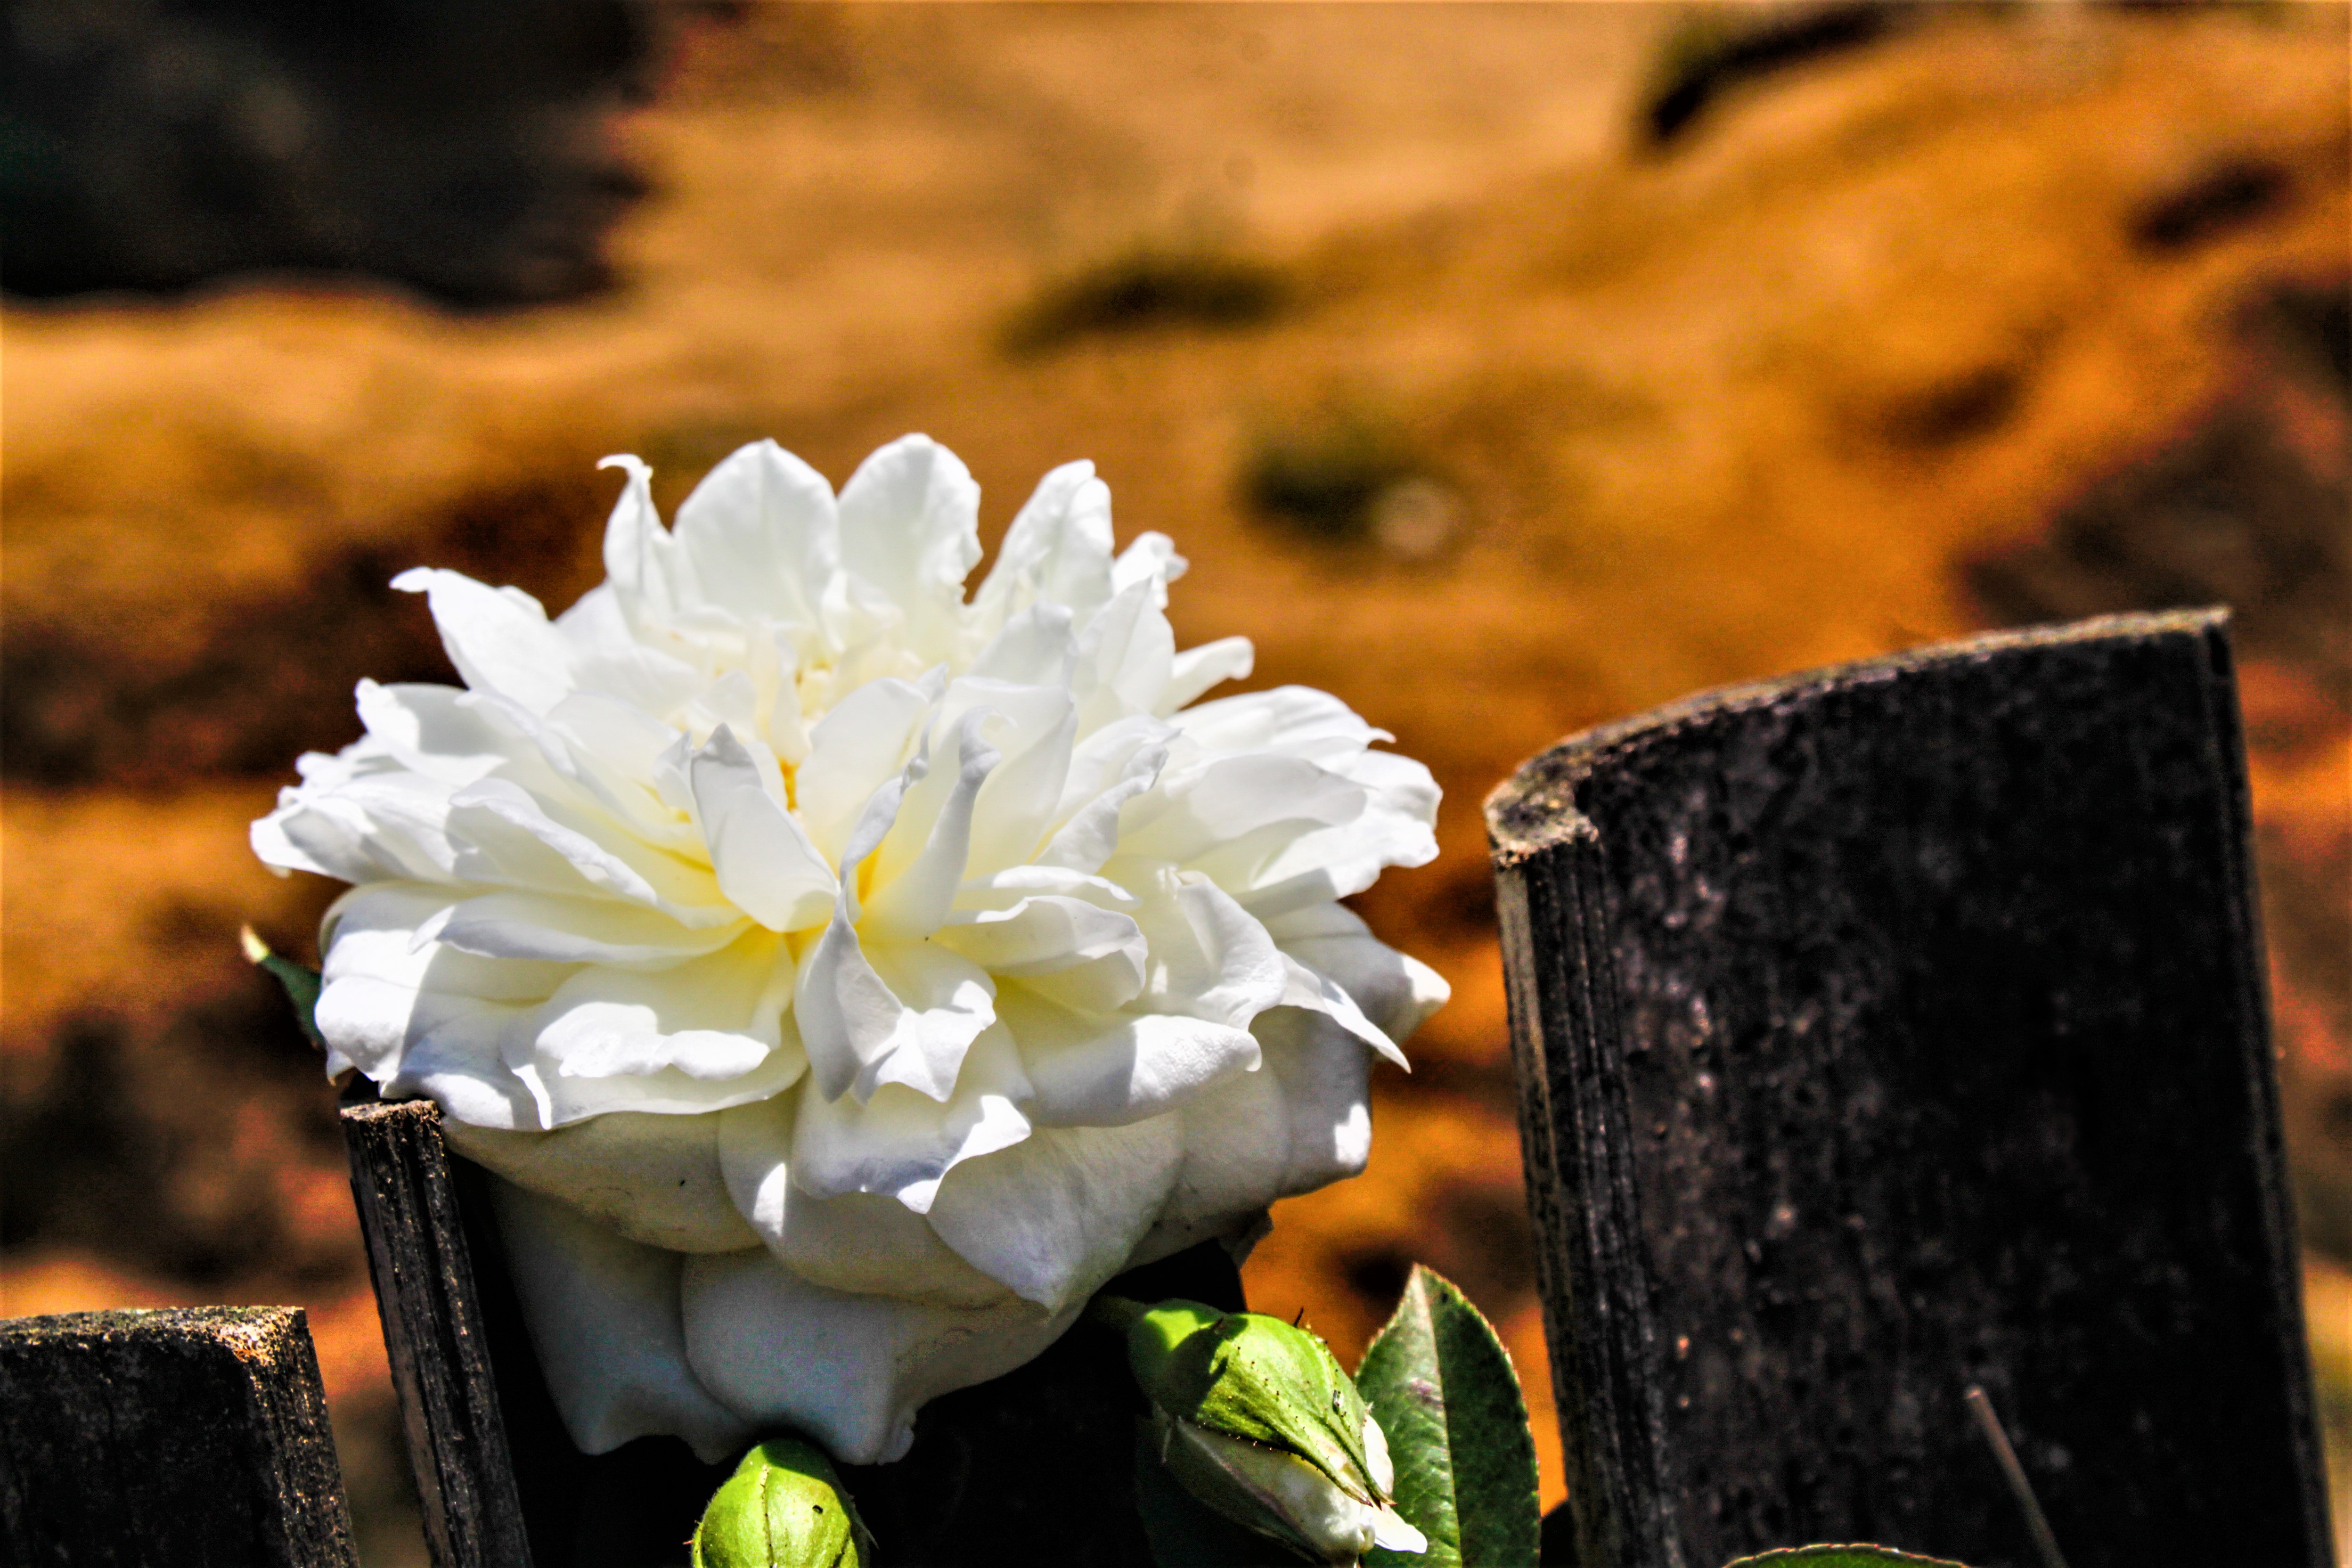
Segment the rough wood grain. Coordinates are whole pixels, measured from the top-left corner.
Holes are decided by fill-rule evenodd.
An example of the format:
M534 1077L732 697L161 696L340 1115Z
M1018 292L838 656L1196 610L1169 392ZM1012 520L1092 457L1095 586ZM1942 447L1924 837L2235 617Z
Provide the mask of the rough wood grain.
M449 1159L441 1139L436 1105L415 1102L347 1104L341 1113L356 1200L383 1326L386 1347L423 1509L426 1538L436 1568L529 1568L532 1561L509 1451L507 1432Z
M17 1568L355 1568L347 1510L317 1364L302 1310L284 1307L110 1311L21 1319L0 1323L0 1562Z
M1962 1399L1971 1383L1988 1390L2074 1568L2201 1561L2315 1568L2330 1560L2249 864L2242 762L2222 617L2133 616L1973 641L1713 694L1570 741L1531 763L1488 800L1544 1295L1580 1560L1622 1568L1700 1568L1795 1541L1865 1539L1995 1568L2031 1568L2027 1530Z

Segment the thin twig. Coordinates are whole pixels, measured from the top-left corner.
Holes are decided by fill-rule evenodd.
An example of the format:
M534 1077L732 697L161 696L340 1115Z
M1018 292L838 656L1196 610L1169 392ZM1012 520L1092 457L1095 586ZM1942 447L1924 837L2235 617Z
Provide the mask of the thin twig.
M2044 1568L2067 1568L2067 1564L2009 1438L1981 1386L1970 1385L1963 1396L1979 1429L1986 1439L2023 1515Z

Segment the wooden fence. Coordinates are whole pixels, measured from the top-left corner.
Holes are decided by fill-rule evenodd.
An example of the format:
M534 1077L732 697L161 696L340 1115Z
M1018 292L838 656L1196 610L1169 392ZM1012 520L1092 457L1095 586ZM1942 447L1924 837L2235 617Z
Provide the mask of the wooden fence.
M1797 1540L1878 1539L1996 1568L2043 1568L2053 1542L2074 1568L2221 1562L2254 1568L2321 1568L2331 1552L2284 1168L2229 646L2221 616L2184 613L1983 638L1713 694L1564 742L1489 798L1528 1189L1571 1501L1546 1523L1546 1561L1593 1568L1698 1568ZM353 1560L315 1367L299 1311L220 1310L24 1320L0 1329L0 1557L9 1563L348 1564ZM354 1184L434 1560L440 1568L683 1563L687 1532L719 1476L667 1438L587 1458L565 1441L531 1357L474 1169L446 1151L431 1105L356 1103L343 1110ZM847 1478L892 1563L1139 1563L1129 1472L1132 1412L1113 1345L1074 1334L1027 1369L928 1407L913 1456ZM1240 1282L1213 1247L1155 1267L1122 1288L1239 1304Z

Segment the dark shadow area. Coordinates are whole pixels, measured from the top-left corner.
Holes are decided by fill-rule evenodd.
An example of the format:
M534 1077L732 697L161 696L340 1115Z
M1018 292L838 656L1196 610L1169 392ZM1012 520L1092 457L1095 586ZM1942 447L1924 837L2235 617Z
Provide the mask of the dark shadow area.
M2232 155L2200 169L2187 182L2155 197L2133 216L2129 228L2134 242L2144 249L2160 252L2183 250L2231 233L2280 209L2293 194L2289 172L2273 162Z
M1937 7L1888 5L1885 0L1846 0L1841 3L1804 6L1755 19L1724 7L1699 8L1667 38L1641 111L1640 129L1653 147L1664 148L1685 133L1717 100L1736 87L1873 43Z
M580 297L611 281L603 247L608 229L646 184L609 137L611 115L649 91L674 8L628 0L382 0L320 7L289 0L17 0L0 21L0 64L8 89L0 116L0 209L6 222L0 282L17 300L53 300L107 290L170 294L247 272L340 274L389 279L449 306L485 309Z
M1087 336L1120 334L1158 328L1229 328L1256 324L1273 316L1287 302L1290 291L1281 273L1266 264L1207 249L1172 249L1143 246L1045 285L1011 321L1003 333L1005 352L1016 357L1043 354Z

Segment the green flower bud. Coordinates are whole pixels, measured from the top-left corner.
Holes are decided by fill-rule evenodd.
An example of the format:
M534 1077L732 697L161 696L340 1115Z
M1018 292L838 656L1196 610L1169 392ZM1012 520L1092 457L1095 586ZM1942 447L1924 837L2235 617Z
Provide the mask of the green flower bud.
M1198 1303L1173 1300L1139 1313L1127 1330L1129 1362L1152 1405L1150 1431L1157 1456L1193 1497L1236 1522L1283 1542L1320 1562L1346 1564L1377 1545L1407 1552L1424 1551L1428 1542L1392 1508L1393 1470L1383 1436L1352 1382L1319 1337L1276 1318L1252 1313L1222 1313Z
M831 1462L820 1449L798 1438L780 1436L751 1447L709 1502L692 1541L692 1568L859 1568L862 1549L871 1552L871 1540L842 1489Z

